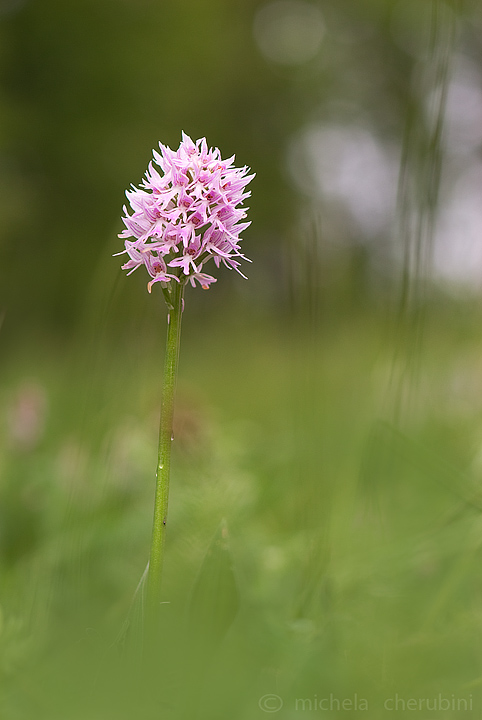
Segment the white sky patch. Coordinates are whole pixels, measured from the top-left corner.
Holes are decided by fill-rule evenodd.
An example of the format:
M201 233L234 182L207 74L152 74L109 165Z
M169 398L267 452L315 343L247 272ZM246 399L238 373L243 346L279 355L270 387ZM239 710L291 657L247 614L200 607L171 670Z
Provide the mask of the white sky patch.
M290 145L288 152L288 165L292 178L303 193L309 196L341 203L361 234L370 237L385 230L394 214L398 168L398 159L393 151L384 147L380 141L368 130L360 126L332 126L312 125L303 129Z
M456 61L452 80L449 87L446 109L446 142L450 154L470 154L482 144L482 84L479 70L467 59L459 56Z
M434 271L436 276L453 283L468 285L478 290L482 290L482 163L478 162L472 165L457 181L448 199L440 210L434 247Z
M433 269L434 275L454 285L469 287L482 292L482 162L476 159L482 148L482 80L478 70L469 59L459 55L455 61L447 98L445 122L445 142L447 153L444 171L445 177L444 185L449 187L442 195L434 243Z
M384 143L365 125L312 124L303 127L288 145L287 160L288 171L295 185L304 195L320 203L329 225L333 242L343 242L347 226L361 240L391 233L396 226L396 202L399 166L399 149ZM432 276L453 285L482 292L482 79L478 70L468 58L459 55L455 60L447 97L444 133L445 156L441 197L433 242ZM433 100L427 97L427 112ZM395 251L395 258L401 254Z

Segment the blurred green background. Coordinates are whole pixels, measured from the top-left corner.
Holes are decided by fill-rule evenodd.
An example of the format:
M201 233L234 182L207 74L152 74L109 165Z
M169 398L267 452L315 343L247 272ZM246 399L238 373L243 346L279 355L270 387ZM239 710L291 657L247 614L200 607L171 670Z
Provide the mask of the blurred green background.
M479 717L482 710L481 676L482 286L482 12L479 2L430 0L179 0L173 4L157 0L0 0L0 644L0 718L233 718L351 716ZM183 130L256 171L243 250L253 263L245 268L249 281L222 269L210 292L188 289L182 341L160 650L148 663L139 656L139 599L132 601L149 553L165 321L161 294L146 292L147 276L119 271L124 190L140 181L158 141L177 148Z

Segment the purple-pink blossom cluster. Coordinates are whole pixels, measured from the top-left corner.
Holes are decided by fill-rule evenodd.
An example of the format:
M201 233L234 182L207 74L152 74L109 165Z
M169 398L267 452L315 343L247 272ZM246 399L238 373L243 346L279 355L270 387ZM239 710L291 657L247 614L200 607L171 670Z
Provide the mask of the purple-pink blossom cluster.
M196 280L205 290L217 279L201 271L204 265L211 257L218 268L221 263L241 274L239 259L248 259L239 251L240 233L249 226L250 222L241 222L246 216L246 209L239 206L251 194L244 189L255 175L248 175L249 167L234 168L234 156L222 161L219 149L208 148L205 137L194 142L184 132L177 152L160 143L160 153L153 151L154 161L150 163L141 187L126 191L132 214L124 207L123 221L126 227L119 237L125 240L125 252L130 258L121 268L132 272L144 264L152 279L148 284L149 293L156 282L164 284L189 280L194 287ZM154 162L161 169L160 173L154 166Z

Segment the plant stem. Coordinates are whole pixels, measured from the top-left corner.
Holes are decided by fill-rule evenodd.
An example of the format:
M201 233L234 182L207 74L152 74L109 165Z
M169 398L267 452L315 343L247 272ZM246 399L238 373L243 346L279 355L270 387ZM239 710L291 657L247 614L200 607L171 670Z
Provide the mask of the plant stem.
M150 553L147 594L148 612L150 617L154 620L157 614L160 602L161 580L167 518L170 471L171 449L173 434L174 399L178 367L184 283L180 282L174 282L170 295L171 302L169 306L168 329L165 356L159 438L158 463L156 477L156 488L153 527Z

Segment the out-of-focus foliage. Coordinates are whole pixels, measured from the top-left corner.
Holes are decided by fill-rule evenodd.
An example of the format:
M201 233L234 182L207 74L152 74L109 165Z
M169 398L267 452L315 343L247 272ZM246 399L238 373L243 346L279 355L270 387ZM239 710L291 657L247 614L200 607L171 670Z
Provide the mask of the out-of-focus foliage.
M263 3L252 0L211 0L168 3L157 0L80 0L72 5L58 0L3 0L0 9L2 101L0 229L0 304L6 312L5 335L21 327L56 326L65 333L79 317L94 282L112 289L119 261L105 259L120 247L115 235L121 228L119 218L125 187L140 180L148 158L159 140L177 147L182 129L195 137L204 135L226 155L236 153L239 163L250 165L257 173L250 214L254 227L247 233L246 252L255 258L253 292L279 300L276 288L285 284L288 274L281 250L298 222L301 186L292 180L302 174L305 184L316 185L308 171L289 162L291 142L308 126L365 127L376 137L400 147L413 67L426 49L428 0L417 3L373 0L307 3L319 15L320 35L309 55L298 54L307 30L298 16L306 3ZM461 29L466 50L477 63L480 47L477 30L481 12L467 6ZM288 43L279 24L285 15L301 35ZM353 247L355 265L359 264L365 251L360 245ZM266 43L275 44L275 57L266 56ZM337 225L328 234L328 244L341 231Z
M263 223L279 233L283 211L283 187L279 177L281 130L276 128L276 115L287 102L273 85L271 74L254 48L251 30L253 7L244 2L189 2L171 3L142 1L81 2L71 5L56 0L20 3L4 10L2 31L4 47L2 57L4 130L2 139L3 175L2 211L8 218L2 225L2 302L15 317L33 312L48 320L70 323L78 312L93 273L104 255L123 247L114 235L122 228L119 219L125 187L139 182L152 149L161 140L177 148L182 128L195 138L204 135L226 155L236 153L240 163L252 165L261 178L252 215L261 236Z
M469 305L432 307L426 326L424 366L418 400L400 426L393 421L391 373L410 359L411 348L399 349L396 365L383 318L362 311L322 330L316 342L310 333L239 315L228 328L214 315L200 327L186 325L177 406L168 538L163 583L163 638L152 666L140 664L137 633L141 632L129 607L145 565L150 532L158 413L158 353L135 346L110 349L92 373L90 351L76 360L71 353L42 353L37 359L36 384L23 382L13 359L8 367L8 390L3 389L0 443L1 498L0 571L0 697L3 719L50 720L86 715L129 720L142 708L143 716L219 718L260 718L259 699L274 692L292 711L298 698L367 698L371 716L386 718L386 698L459 698L480 707L480 522L481 443L480 308ZM228 529L220 546L216 534L224 518ZM122 628L130 614L131 624L125 638Z
M388 698L465 700L480 715L480 526L482 465L481 298L459 293L468 276L478 286L482 125L482 12L479 3L433 0L181 0L169 3L158 0L0 0L1 131L0 136L0 665L0 716L6 720L157 717L256 719L282 698L282 717L320 715L314 699L367 697L369 717L386 718ZM165 638L149 674L139 662L140 603L132 598L145 566L150 536L165 312L158 294L148 295L141 273L126 279L112 253L118 251L124 188L140 181L152 149L159 140L177 147L181 129L214 145L257 172L243 247L252 260L248 282L225 270L210 292L187 291L178 390L163 611ZM439 284L446 278L461 280L453 295ZM438 285L429 283L434 254ZM203 626L189 635L189 622Z

